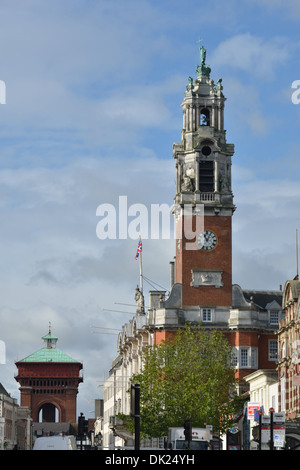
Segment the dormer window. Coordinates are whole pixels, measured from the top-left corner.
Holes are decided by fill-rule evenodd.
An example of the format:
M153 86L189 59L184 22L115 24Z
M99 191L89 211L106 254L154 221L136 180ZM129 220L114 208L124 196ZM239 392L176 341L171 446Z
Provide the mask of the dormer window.
M279 323L279 311L277 310L271 310L269 313L269 322L270 326L278 327Z

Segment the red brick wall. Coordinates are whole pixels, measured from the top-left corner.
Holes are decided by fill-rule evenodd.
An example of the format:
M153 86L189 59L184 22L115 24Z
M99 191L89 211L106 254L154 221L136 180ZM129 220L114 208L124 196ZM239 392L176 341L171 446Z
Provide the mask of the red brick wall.
M275 369L277 365L275 361L270 361L268 360L269 352L269 340L276 340L278 339L276 335L261 335L259 339L259 354L258 369Z
M70 377L79 378L79 373L82 367L80 363L24 363L16 363L18 370L18 375L24 377L32 377L49 378L62 377L66 378Z
M20 384L21 406L28 406L31 410L31 415L34 422L39 422L39 412L44 404L53 404L59 411L59 418L60 422L76 422L76 403L79 383L83 380L80 376L80 371L82 367L81 363L21 363L16 363L18 370L18 375L16 379ZM54 385L55 380L60 384Z
M276 340L276 335L263 335L256 332L251 331L247 332L241 332L238 331L234 332L225 334L229 342L232 347L243 346L248 347L246 346L258 347L258 365L257 369L276 369L276 361L268 361L269 345L269 339ZM252 373L255 369L243 369L245 368L237 370L236 377L240 381L247 375Z
M164 341L173 337L176 333L175 331L155 331L154 336L154 343L155 345L159 345Z
M257 347L258 345L258 334L255 332L244 332L236 331L231 333L227 333L226 336L230 345L234 347L235 346L250 346Z
M205 222L204 229L212 230L218 236L218 244L214 250L207 252L203 250L187 250L183 249L187 240L182 237L180 253L176 252L176 282L182 284L182 305L201 305L232 306L232 240L231 217L217 216L205 216ZM214 270L214 269L223 271L222 277L223 287L217 288L213 286L207 286L193 287L190 285L192 280L192 269Z

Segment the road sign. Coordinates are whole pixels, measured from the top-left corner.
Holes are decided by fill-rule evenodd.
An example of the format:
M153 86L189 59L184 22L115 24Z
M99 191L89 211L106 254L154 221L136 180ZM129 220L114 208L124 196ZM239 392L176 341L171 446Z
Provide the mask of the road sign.
M285 427L283 426L281 427L274 427L274 436L273 441L274 443L274 447L284 447L285 439Z
M266 425L270 425L270 416L268 415L262 415L262 419L261 420L262 424Z
M279 424L284 424L285 422L285 413L283 412L279 412L281 413L274 413L273 418L274 423Z
M257 411L260 407L260 404L256 402L249 402L248 405L248 419L254 419L254 413L257 408Z

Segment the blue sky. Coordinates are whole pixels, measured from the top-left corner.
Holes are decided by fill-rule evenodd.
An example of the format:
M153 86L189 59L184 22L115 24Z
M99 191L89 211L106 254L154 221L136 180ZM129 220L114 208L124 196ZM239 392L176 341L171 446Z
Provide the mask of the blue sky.
M135 0L26 0L0 0L0 79L6 83L6 104L0 104L0 256L1 260L0 339L6 343L6 364L0 364L0 380L10 393L19 399L14 362L42 347L41 337L46 333L51 320L53 332L59 337L58 347L84 363L84 379L78 398L78 412L90 413L93 398L102 397L101 383L116 354L116 336L92 333L91 325L120 328L131 316L102 309L124 309L115 303L134 304L134 290L139 280L138 265L134 258L137 244L135 240L99 240L96 235L96 208L105 202L117 205L119 196L126 195L130 204L172 203L175 192L175 169L172 154L172 143L180 141L182 125L181 103L189 76L194 76L199 61L198 40L207 48L206 61L212 69L211 76L216 82L222 76L226 98L225 121L228 142L236 144L232 171L236 210L233 220L233 281L243 288L277 289L296 274L295 233L300 226L299 204L300 106L292 103L292 82L300 79L300 2L296 0L159 1ZM145 276L169 289L169 262L175 254L173 240L144 240L143 263Z

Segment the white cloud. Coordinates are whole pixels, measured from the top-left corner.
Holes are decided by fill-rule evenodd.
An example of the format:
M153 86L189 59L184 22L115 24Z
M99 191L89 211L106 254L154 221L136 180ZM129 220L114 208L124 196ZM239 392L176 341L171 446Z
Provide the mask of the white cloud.
M139 281L139 266L135 258L137 240L99 240L96 235L97 216L96 211L98 205L105 202L117 205L119 195L128 195L128 205L139 202L149 208L152 203L164 202L171 205L173 194L173 162L144 156L141 160L132 158L130 164L123 157L90 159L53 169L38 168L6 169L0 171L2 229L0 236L2 266L6 266L0 274L2 289L0 313L1 329L1 340L5 341L7 349L7 363L1 366L4 383L14 396L18 396L17 385L13 378L16 370L13 362L26 356L43 346L40 338L47 332L49 320L52 324L53 331L59 338L58 347L84 364L85 381L80 387L79 406L83 406L86 399L93 399L102 395L96 384L111 367L111 362L117 353L115 336L92 334L91 325L119 328L132 316L116 312L106 312L103 308L114 310L128 310L134 313L134 307L130 309L114 305L114 301L134 304L134 290ZM145 276L169 289L169 262L173 257L176 242L144 240L143 266ZM152 288L144 282L145 290Z
M282 15L290 20L297 21L300 19L300 5L298 0L246 0L251 4L255 3L259 5L259 7L264 8L264 7L271 11L275 13L279 10Z
M279 289L279 285L284 285L285 281L294 277L296 273L295 246L295 230L300 227L299 207L300 193L299 184L296 176L294 180L278 177L276 168L269 168L269 177L264 178L261 165L257 165L257 172L251 175L246 170L246 178L242 170L237 170L236 175L234 189L236 195L235 202L237 209L233 218L233 280L245 288L266 289Z
M268 134L278 123L278 118L266 113L261 100L260 94L262 91L253 85L243 83L240 79L233 77L226 77L226 96L229 101L230 99L230 109L234 111L235 118L234 122L236 126L249 130L250 129L256 135L260 136Z
M235 68L243 71L252 76L268 81L274 77L275 72L283 66L290 56L288 42L285 38L277 37L270 39L265 39L255 36L250 33L244 33L232 37L220 43L213 53L211 61L214 65L224 67Z

